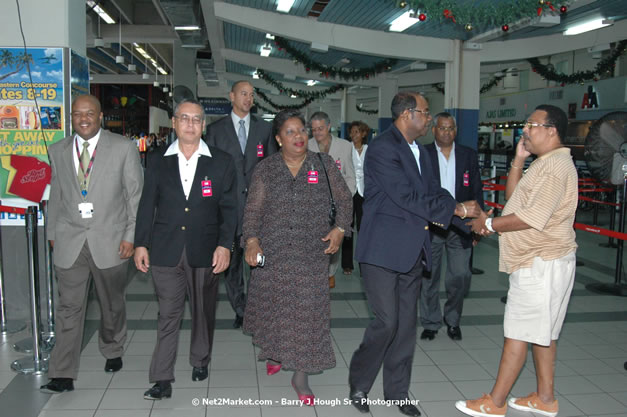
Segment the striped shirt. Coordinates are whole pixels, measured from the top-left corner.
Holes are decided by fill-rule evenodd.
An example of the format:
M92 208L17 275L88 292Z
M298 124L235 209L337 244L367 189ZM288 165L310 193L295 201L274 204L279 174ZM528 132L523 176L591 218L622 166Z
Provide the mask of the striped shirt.
M553 260L564 256L576 250L575 232L573 227L578 200L578 176L568 148L561 147L537 158L525 172L504 208L502 215L514 214L531 227L530 229L503 233L499 239L499 271L511 273L521 268L531 267L534 257L539 257L546 261Z

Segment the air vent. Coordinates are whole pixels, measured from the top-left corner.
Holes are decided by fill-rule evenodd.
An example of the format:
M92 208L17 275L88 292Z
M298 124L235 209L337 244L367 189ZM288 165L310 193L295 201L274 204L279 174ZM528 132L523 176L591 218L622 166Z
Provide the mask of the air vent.
M308 14L308 18L309 17L316 19L320 16L327 5L329 4L331 0L317 0L313 5L310 10Z

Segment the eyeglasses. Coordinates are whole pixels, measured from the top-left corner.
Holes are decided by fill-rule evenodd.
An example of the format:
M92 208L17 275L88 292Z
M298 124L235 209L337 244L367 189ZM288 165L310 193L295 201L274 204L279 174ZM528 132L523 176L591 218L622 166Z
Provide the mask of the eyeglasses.
M437 127L438 130L442 132L454 132L456 129L456 127Z
M186 124L200 125L204 119L200 116L192 116L185 114L178 116L174 116L174 119L175 118Z
M430 111L428 110L422 110L415 108L408 108L410 109L406 109L412 113L415 112L421 113L428 117L430 115Z
M533 127L544 127L548 128L551 127L555 127L555 125L551 124L547 124L532 122L528 121L523 124L524 129L525 128L530 129Z

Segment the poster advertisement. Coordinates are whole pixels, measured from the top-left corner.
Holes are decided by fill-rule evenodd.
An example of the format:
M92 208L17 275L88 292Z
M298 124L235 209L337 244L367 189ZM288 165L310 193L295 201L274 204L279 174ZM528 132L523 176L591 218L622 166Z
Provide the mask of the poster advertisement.
M72 103L77 96L88 94L90 93L89 84L89 68L88 59L80 55L73 50L70 52L70 67L71 101Z
M64 115L63 100L63 78L64 68L62 48L29 48L26 54L23 48L0 48L0 197L3 205L24 207L47 198L50 173L46 147L60 140L65 136L63 126ZM24 225L22 216L0 213L0 225ZM31 66L29 75L27 63Z

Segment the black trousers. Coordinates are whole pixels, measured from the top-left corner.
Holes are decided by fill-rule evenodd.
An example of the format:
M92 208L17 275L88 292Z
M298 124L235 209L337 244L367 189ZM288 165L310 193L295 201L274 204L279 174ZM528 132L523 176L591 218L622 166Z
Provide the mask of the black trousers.
M343 269L353 269L353 235L350 237L344 238L342 245L342 255L341 264ZM355 230L359 232L362 217L363 213L363 209L362 207L364 199L359 193L355 193L353 197L353 214Z
M421 285L424 251L414 266L408 273L401 273L381 267L368 264L360 263L364 286L369 305L376 316L366 328L362 342L351 358L349 373L349 384L359 391L369 392L380 369L383 364L383 389L385 400L400 400L409 398L408 392L416 340L417 303Z

